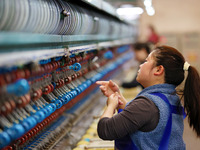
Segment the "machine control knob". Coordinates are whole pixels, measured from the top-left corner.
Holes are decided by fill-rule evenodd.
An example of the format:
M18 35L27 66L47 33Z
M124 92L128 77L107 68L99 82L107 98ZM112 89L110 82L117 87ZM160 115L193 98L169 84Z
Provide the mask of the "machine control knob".
M79 71L81 68L81 64L79 63L74 63L73 65L69 66L69 69L71 69L75 71Z
M107 59L112 59L113 57L113 53L110 51L106 51L108 52L104 53L104 58Z
M14 124L14 125L6 130L6 131L10 137L12 141L13 140L14 140L22 136L25 132L24 127L20 124Z
M61 100L57 100L55 101L56 107L57 109L61 108L63 105L62 101Z
M33 116L34 118L37 122L38 123L42 122L44 120L45 116L44 112L41 110L37 111Z
M14 95L21 96L27 94L30 88L28 81L24 79L21 79L19 80L15 83L14 84L10 84L6 87L6 91L11 94L16 94Z
M0 132L0 149L6 146L7 145L11 142L11 138L9 136L7 132Z

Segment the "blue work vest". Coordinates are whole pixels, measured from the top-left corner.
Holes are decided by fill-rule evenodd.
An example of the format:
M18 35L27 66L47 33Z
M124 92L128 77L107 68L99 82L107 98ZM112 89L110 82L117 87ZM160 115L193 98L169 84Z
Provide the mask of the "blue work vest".
M175 102L178 98L179 97L175 94L171 94L169 93L173 91L172 89L176 90L175 89L175 87L169 84L163 84L159 85L155 85L153 86L154 88L150 87L141 92L137 97L140 96L144 96L153 101L158 108L160 113L160 117L164 116L165 117L159 119L159 122L157 126L153 131L147 132L138 131L132 134L128 135L127 136L117 140L115 140L115 145L116 149L123 150L138 150L142 149L147 150L156 149L160 150L177 149L185 149L185 145L182 139L183 125L183 118L187 115L185 115L183 107L178 104ZM171 136L172 130L173 130L173 134L174 137L171 137ZM171 89L166 93L167 88ZM159 90L155 90L155 88L157 88L160 87ZM177 120L172 122L174 119L178 118ZM170 97L170 101L169 101L167 97ZM177 136L174 136L174 134L177 134ZM179 125L180 123L180 127L179 129ZM172 126L174 125L173 129ZM158 132L155 131L158 130ZM179 120L181 121L176 121ZM157 134L152 134L155 133Z

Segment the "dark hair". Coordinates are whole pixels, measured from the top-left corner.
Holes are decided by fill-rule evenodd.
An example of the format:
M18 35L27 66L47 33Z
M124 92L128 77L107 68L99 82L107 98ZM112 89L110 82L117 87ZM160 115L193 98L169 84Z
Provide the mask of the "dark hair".
M143 49L145 49L148 55L150 52L150 48L148 44L146 43L142 43L138 42L134 44L133 47L135 51L139 51Z
M183 91L182 95L184 98L184 109L185 109L188 116L189 123L190 127L194 127L193 128L197 134L198 137L200 137L200 78L198 73L196 69L192 66L190 66L188 70L188 74ZM152 55L155 59L156 63L155 65L157 66L161 65L164 67L165 71L165 82L171 84L175 85L177 86L181 84L184 79L184 72L183 68L185 61L184 57L182 55L179 51L174 48L167 46L161 46L156 48Z

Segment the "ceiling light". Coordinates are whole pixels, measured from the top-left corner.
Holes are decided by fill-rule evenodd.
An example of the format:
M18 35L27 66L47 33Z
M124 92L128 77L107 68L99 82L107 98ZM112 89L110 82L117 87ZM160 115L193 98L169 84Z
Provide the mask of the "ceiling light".
M153 16L155 13L155 11L153 7L146 7L147 14L150 16Z
M145 7L151 7L152 5L152 0L144 0L144 3Z

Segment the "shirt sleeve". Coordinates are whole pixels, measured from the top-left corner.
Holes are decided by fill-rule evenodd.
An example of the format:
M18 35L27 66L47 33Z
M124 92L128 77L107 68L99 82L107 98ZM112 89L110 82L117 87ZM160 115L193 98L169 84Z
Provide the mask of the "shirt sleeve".
M145 131L143 132L148 132L156 128L157 125L159 120L159 111L155 104L150 100L144 97L139 97L127 105L125 109L121 112L115 115L111 118L103 118L99 121L97 130L98 132L99 137L105 140L113 140L121 138L138 130Z

